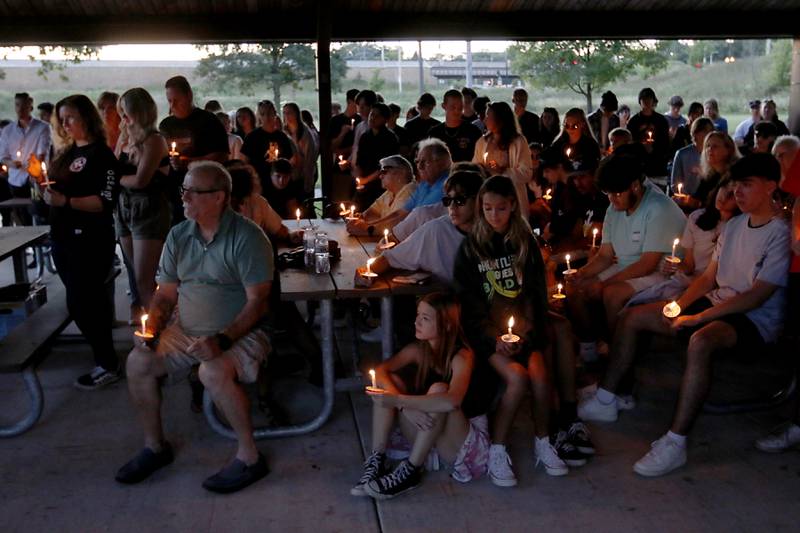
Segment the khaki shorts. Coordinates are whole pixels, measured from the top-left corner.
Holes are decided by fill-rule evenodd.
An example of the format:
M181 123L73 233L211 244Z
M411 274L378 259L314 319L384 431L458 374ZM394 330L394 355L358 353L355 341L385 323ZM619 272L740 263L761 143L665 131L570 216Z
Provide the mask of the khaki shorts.
M159 336L156 352L157 356L162 358L171 381L177 381L188 377L192 367L201 363L199 359L187 353L189 346L199 338L185 334L176 320L166 327ZM252 383L257 379L259 368L266 359L271 347L267 333L260 329L255 329L246 335L236 340L231 348L220 356L232 361L235 367L238 380L244 383Z
M119 196L115 218L115 224L117 236L119 238L132 236L135 240L165 240L170 228L171 216L171 208L165 195L160 193L134 193L124 190Z
M646 276L625 280L625 283L629 284L633 289L636 294L650 287L661 283L667 279L664 275L657 271ZM624 269L620 264L615 264L598 274L598 280L605 281Z

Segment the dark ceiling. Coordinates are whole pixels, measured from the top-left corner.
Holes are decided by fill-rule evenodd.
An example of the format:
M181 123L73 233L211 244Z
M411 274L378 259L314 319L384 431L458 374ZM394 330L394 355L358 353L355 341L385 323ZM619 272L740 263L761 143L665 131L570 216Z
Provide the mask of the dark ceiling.
M512 39L658 37L785 37L799 33L800 0L405 0L333 0L326 2L302 0L0 0L0 45L87 43L85 44L256 41L316 41L318 21L329 23L331 40L426 39Z

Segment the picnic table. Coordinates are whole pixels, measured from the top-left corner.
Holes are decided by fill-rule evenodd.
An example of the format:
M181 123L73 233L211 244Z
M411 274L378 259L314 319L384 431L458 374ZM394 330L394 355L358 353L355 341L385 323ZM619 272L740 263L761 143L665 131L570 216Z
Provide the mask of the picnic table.
M50 230L49 226L17 226L13 227L6 227L0 228L0 261L9 257L13 258L15 281L18 283L27 283L29 280L25 258L25 249L39 244L45 240L48 235Z
M336 381L334 375L334 357L333 300L372 298L381 298L381 325L383 332L381 351L384 359L393 354L393 295L406 294L420 294L431 291L434 286L411 286L392 283L390 275L378 276L369 287L356 285L355 274L357 267L365 266L367 259L375 256L374 249L380 237L354 237L347 233L344 220L315 219L301 221L299 229L296 220L285 220L284 224L292 231L301 229L307 230L312 223L315 231L323 231L327 233L329 240L337 241L341 254L341 260L331 261L330 273L316 274L313 267L304 269L287 269L280 272L281 288L281 299L285 301L315 301L319 303L323 373L323 405L317 417L303 424L277 428L255 428L254 433L255 439L300 435L316 430L326 422L332 412L336 390L352 389L356 381L359 388L360 381L346 378ZM234 432L217 419L210 396L206 394L204 401L204 411L211 427L218 433L232 439L236 438ZM278 252L287 251L287 247L281 247Z

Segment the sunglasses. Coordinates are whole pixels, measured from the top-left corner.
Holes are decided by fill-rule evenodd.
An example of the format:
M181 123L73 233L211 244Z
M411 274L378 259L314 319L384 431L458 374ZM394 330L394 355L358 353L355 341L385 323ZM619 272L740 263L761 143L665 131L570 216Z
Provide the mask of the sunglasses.
M470 196L455 196L457 197L444 196L441 201L444 206L448 207L452 204L458 207L463 207L469 199L474 198Z

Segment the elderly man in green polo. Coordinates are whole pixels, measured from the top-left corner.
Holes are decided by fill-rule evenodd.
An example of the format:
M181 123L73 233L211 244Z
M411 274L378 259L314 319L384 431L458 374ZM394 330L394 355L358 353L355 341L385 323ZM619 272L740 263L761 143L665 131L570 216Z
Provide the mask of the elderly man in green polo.
M173 461L172 448L164 436L160 411L161 406L160 377L187 376L192 366L199 363L199 377L239 438L235 460L204 481L203 487L211 491L224 493L237 491L265 476L268 471L265 458L257 449L253 437L249 403L240 382L253 382L270 348L268 337L260 326L265 315L274 272L273 254L269 240L258 226L233 211L229 205L231 177L219 163L204 161L191 164L181 188L183 208L187 220L173 227L166 240L156 277L158 286L149 310L146 332L155 338L145 343L139 336L127 362L129 391L144 433L144 448L117 472L116 479L123 483L137 483Z

